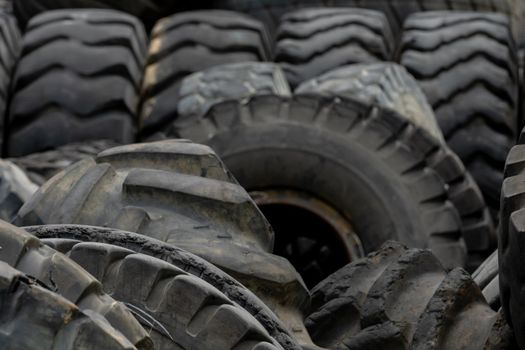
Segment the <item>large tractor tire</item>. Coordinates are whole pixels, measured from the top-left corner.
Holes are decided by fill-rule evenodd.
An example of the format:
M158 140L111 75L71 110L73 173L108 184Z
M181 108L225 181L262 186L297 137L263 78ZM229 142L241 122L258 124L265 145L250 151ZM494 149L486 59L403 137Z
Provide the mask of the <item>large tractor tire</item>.
M428 99L435 112L438 122L449 145L459 156L480 187L487 203L496 217L499 210L500 191L506 155L515 142L518 129L518 58L508 19L505 15L468 12L429 12L415 14L409 17L405 23L400 52L400 63L415 77Z
M7 124L6 155L14 157L51 149L68 143L106 139L127 143L134 141L137 124L137 113L146 47L146 37L142 24L135 18L129 15L110 10L58 10L44 13L32 19L23 40L21 57L16 69L12 88L13 92Z
M161 142L137 144L112 148L74 165L44 184L34 196L21 208L15 221L19 226L50 224L80 224L111 227L140 233L180 247L206 259L237 279L270 306L302 342L309 343L309 338L302 323L302 311L308 307L309 293L300 276L287 260L272 254L274 235L270 226L246 191L241 187L212 150L206 146L195 144L185 140L170 140Z

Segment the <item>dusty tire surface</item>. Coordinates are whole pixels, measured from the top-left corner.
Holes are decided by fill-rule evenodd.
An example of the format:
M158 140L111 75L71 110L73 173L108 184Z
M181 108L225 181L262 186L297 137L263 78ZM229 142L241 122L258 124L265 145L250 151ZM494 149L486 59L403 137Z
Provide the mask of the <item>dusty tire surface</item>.
M300 276L287 260L271 253L273 246L273 232L269 224L248 194L236 181L217 156L209 147L192 143L185 140L170 140L159 142L137 144L113 148L75 164L43 185L37 193L19 211L16 223L21 226L49 224L80 224L111 227L143 234L180 247L206 259L237 279L251 290L274 310L288 327L300 329L296 334L301 334L302 323L300 313L309 304L309 293ZM237 258L244 255L243 261Z
M318 345L332 349L365 349L394 347L408 349L460 349L509 348L513 341L512 333L500 314L492 310L485 301L479 288L465 271L459 268L447 272L428 250L409 249L397 243L388 242L379 251L372 253L365 259L349 264L326 279L312 290L312 311L305 322L314 340Z
M146 319L145 324L152 325L150 335L157 349L178 349L227 350L237 348L278 350L283 349L249 313L229 299L221 292L203 280L165 261L121 247L103 243L81 242L61 250L101 282L105 291L115 299L125 303L132 310ZM60 241L54 241L55 245L60 245ZM71 240L64 240L68 245Z
M463 161L466 167L479 185L487 203L496 216L499 208L500 187L503 180L503 171L506 155L515 142L518 124L517 118L518 106L518 70L517 55L508 18L500 14L464 12L429 12L412 15L405 22L400 52L400 61L418 81L435 112L438 122L449 145Z
M50 350L56 348L56 344L60 344L61 349L77 349L81 350L99 348L114 350L128 350L137 349L124 336L113 328L100 314L82 311L74 304L44 286L34 279L11 267L4 262L0 262L0 311L2 315L2 320L0 328L0 342L5 349Z
M205 10L177 14L163 19L157 23L152 33L142 92L143 105L141 115L142 123L146 129L155 129L169 122L176 110L181 80L188 75L214 66L231 63L267 61L271 59L271 45L265 26L258 21L242 14L228 11L210 10Z
M445 184L458 178L453 153L448 152L425 131L393 111L355 100L307 95L297 95L291 98L269 95L257 96L246 102L229 101L216 105L204 116L172 125L171 135L186 138L209 145L215 149L241 184L249 191L262 191L266 189L289 188L310 193L327 202L348 218L359 217L362 221L351 221L365 251L371 252L388 239L397 239L411 245L432 248L448 267L463 266L465 259L465 248L461 233L459 214L447 197ZM428 220L426 224L416 220ZM412 222L406 218L416 218ZM305 267L296 265L299 270Z
M146 37L142 24L135 18L129 15L110 10L56 10L39 15L31 20L22 42L21 57L16 69L12 86L13 94L6 126L8 134L6 155L13 157L50 149L72 142L107 139L125 143L134 141L137 124L137 112L146 46Z
M314 78L333 69L350 64L387 61L392 59L394 41L387 18L380 12L370 10L343 8L314 8L300 10L289 13L282 17L277 33L274 60L282 66L290 84L294 88L304 81Z
M478 186L461 162L446 145L432 109L422 91L413 77L400 65L393 63L377 63L364 65L353 65L336 69L300 85L296 90L297 94L311 93L326 96L331 96L355 98L369 104L377 104L383 108L392 109L426 131L439 142L442 149L451 155L449 160L450 164L448 170L454 180L447 182L448 188L448 197L460 213L463 233L469 252L468 270L473 271L496 246L496 234L489 210Z
M0 250L0 260L28 275L32 276L41 282L53 289L54 292L59 294L76 305L81 309L104 316L113 327L120 332L134 345L140 349L153 349L153 344L147 333L128 310L125 305L116 301L103 291L100 282L66 256L44 245L35 237L23 230L4 222L0 222L0 246L4 249Z
M233 278L218 268L195 255L177 247L143 235L114 229L79 225L46 225L44 226L34 226L24 228L29 232L43 240L42 241L60 251L70 250L72 246L80 242L97 242L117 246L161 259L198 277L215 287L231 300L241 306L257 319L270 335L279 342L285 350L298 350L299 346L274 313L257 297Z

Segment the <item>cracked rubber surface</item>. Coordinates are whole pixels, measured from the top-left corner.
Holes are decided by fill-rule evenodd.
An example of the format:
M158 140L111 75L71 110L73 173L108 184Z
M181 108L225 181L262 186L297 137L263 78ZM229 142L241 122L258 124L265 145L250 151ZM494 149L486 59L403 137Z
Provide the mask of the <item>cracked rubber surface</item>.
M434 349L453 349L512 348L512 334L501 315L491 309L484 299L479 288L465 271L460 268L447 272L428 250L409 249L395 242L388 242L378 251L370 254L367 258L348 265L335 273L312 290L312 312L305 321L312 337L318 345L332 349Z
M493 223L488 209L478 186L469 173L465 169L462 163L444 143L443 136L436 121L436 118L423 93L412 76L400 65L393 63L378 63L363 65L353 65L334 70L300 85L296 90L297 94L311 93L332 96L355 98L370 104L377 104L382 107L395 110L401 115L425 130L436 139L434 145L439 143L444 152L448 153L448 170L451 181L447 181L448 189L447 194L449 199L460 213L463 233L469 252L468 270L472 271L480 265L483 260L495 248L497 240Z
M58 250L70 250L72 246L80 242L95 242L109 244L161 259L187 272L196 276L210 284L219 290L231 300L242 307L255 317L271 336L279 342L284 349L299 350L297 343L274 313L258 298L233 278L213 265L195 255L170 244L159 241L146 236L114 229L77 225L46 225L42 226L25 227L26 230L40 238L46 243Z
M0 335L0 342L3 348L9 349L44 350L53 350L59 344L61 349L72 349L84 350L102 348L110 350L129 350L136 349L122 334L117 331L99 314L79 309L76 305L48 289L32 278L11 267L4 262L0 262Z
M124 304L116 301L107 294L103 292L101 284L95 278L66 256L44 245L35 237L23 230L0 220L0 260L28 275L32 276L77 306L80 310L93 312L104 316L113 327L119 331L133 344L140 349L153 349L153 344L147 333L128 310Z
M14 75L12 87L13 94L6 126L8 135L6 154L12 157L51 149L72 142L107 139L125 143L134 141L137 123L137 112L146 46L146 37L142 24L134 17L111 10L57 10L44 13L32 18L22 42L22 53Z
M173 118L176 111L181 80L188 75L214 66L238 62L254 62L267 61L271 59L271 45L264 25L257 20L239 13L215 10L198 11L181 13L163 19L157 23L152 33L142 92L142 104L141 118L145 129L154 130L167 123Z
M514 143L517 135L518 89L519 84L517 55L508 17L500 14L465 12L429 12L411 15L405 22L400 51L400 61L417 80L434 110L439 124L448 144L459 156L480 187L487 203L496 217L499 209L500 192L506 155Z
M50 224L81 224L111 227L140 233L180 247L206 259L232 275L257 295L274 310L288 327L302 328L300 312L309 304L309 294L300 276L286 259L270 254L273 247L273 231L248 194L236 181L213 151L209 147L192 143L185 140L169 140L160 142L137 144L113 148L100 153L95 159L91 158L75 164L43 185L33 198L22 207L16 221L20 226Z

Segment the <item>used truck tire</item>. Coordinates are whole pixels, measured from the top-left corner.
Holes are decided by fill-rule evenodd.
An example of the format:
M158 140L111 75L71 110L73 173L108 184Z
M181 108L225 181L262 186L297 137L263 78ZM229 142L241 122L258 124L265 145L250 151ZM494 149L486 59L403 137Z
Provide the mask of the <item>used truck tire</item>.
M165 261L121 247L103 243L81 242L61 250L101 282L105 291L115 299L132 306L132 310L152 323L150 335L157 349L171 349L228 350L236 348L278 350L283 349L247 311L231 301L222 293L206 282Z
M176 108L181 80L188 75L217 65L240 62L254 62L267 61L271 59L271 44L265 27L261 22L239 13L214 10L205 10L177 14L159 21L153 29L142 91L142 98L143 102L141 118L145 129L154 129L168 122Z
M44 245L35 237L23 230L0 220L0 260L28 275L32 276L46 285L52 287L54 291L73 303L83 310L99 314L105 317L114 328L119 331L134 345L139 349L153 349L153 344L148 334L128 310L124 304L118 302L102 291L102 286L95 278L66 256Z
M4 262L0 262L0 312L2 316L2 321L0 325L0 342L3 348L9 349L46 350L56 349L58 343L63 350L83 350L101 348L112 350L131 350L136 349L121 333L117 331L99 314L83 311L60 295L53 292L34 279L9 266Z
M413 246L430 247L447 267L462 266L465 262L465 247L461 232L461 220L457 210L447 196L445 184L458 178L456 157L431 135L396 112L384 109L377 105L355 100L308 95L296 95L290 98L274 95L264 95L241 101L225 101L214 106L205 115L187 120L173 122L168 136L186 138L209 145L215 149L241 184L248 190L276 230L276 253L288 257L311 286L356 257L378 248L384 241L395 238Z
M414 78L400 65L393 63L378 63L374 64L353 65L336 69L300 85L296 90L297 94L313 93L329 96L356 98L370 104L377 104L384 108L395 110L404 117L423 128L440 143L442 148L449 154L453 153L446 145L432 109ZM458 157L452 155L450 159L451 165L448 169L454 180L448 183L448 197L460 214L463 233L469 253L468 270L473 271L496 247L496 232L488 208L476 183L464 167Z
M480 187L487 203L497 218L505 157L515 141L518 127L518 67L516 50L510 27L509 19L505 15L498 14L467 12L428 12L411 15L405 22L400 52L400 62L416 78L434 110L439 124L448 144L459 156Z
M104 151L96 157L79 162L49 181L21 208L15 221L18 226L50 224L80 224L111 227L139 233L173 244L204 258L232 275L264 301L283 321L301 341L308 343L309 339L302 323L302 311L308 307L309 293L300 276L286 259L271 254L273 246L273 232L269 224L248 194L237 182L216 155L209 147L182 140L167 141L121 146Z
M285 350L299 350L300 348L293 336L287 331L282 323L277 317L264 303L245 287L229 275L205 260L191 253L174 246L144 235L108 228L79 225L46 225L40 226L24 227L28 232L38 237L46 244L62 252L69 251L75 245L81 242L93 242L109 244L161 259L183 270L200 278L219 290L232 301L238 304L251 314Z
M44 13L32 19L23 40L21 58L16 69L13 85L13 94L6 126L8 135L6 155L14 157L51 149L69 143L105 139L128 143L134 141L137 124L137 112L146 46L146 37L142 24L132 16L109 10L58 10Z
M492 310L485 301L479 288L467 273L460 268L447 272L428 250L409 249L395 242L388 242L378 251L371 254L365 259L349 264L326 279L313 289L312 312L305 321L315 343L326 348L341 350L374 349L484 349L511 349L515 346L512 331L498 312Z
M391 60L393 55L394 41L389 24L383 13L370 10L350 8L312 8L298 10L287 14L282 18L277 33L275 55L274 60L282 66L290 84L294 88L304 81L314 78L333 69L346 65L360 63L370 63Z

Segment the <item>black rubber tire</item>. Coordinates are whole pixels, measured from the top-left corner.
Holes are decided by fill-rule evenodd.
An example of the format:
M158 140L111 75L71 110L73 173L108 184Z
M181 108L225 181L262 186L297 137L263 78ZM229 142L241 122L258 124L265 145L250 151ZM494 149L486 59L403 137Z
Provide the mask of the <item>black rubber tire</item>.
M205 260L193 254L174 246L143 235L113 229L89 226L75 225L47 225L41 226L24 227L29 232L43 240L42 241L60 251L67 250L79 242L95 242L108 244L128 249L161 259L198 277L215 287L230 299L248 311L267 331L272 337L278 341L285 350L299 350L300 348L296 341L285 328L281 321L276 316L264 303L245 287L229 275Z
M249 62L247 63L236 63L217 66L189 75L181 82L179 99L177 103L177 119L188 119L204 115L215 104L228 100L245 100L257 95L274 94L282 96L290 96L292 93L284 73L279 65L268 62Z
M314 7L328 7L337 6L367 8L383 12L387 17L394 32L400 32L404 21L410 14L416 12L442 10L472 10L482 12L499 12L513 17L517 30L522 27L523 9L519 0L365 0L306 0L301 1L285 0L215 0L216 7L247 13L264 22L272 32L278 27L279 20L284 14L301 8Z
M139 99L138 92L141 83L146 46L146 37L142 24L135 18L129 15L110 10L58 10L44 13L32 19L23 40L21 58L17 67L13 83L13 94L7 126L7 155L14 157L45 150L69 143L103 139L110 139L124 143L133 141L135 137Z
M73 164L84 159L95 156L99 153L107 149L114 147L119 146L117 142L109 140L97 140L80 143L73 143L61 146L53 150L37 153L33 153L25 156L8 159L22 169L33 182L40 186L42 185L52 177Z
M505 157L515 141L518 127L517 115L518 111L518 70L517 55L507 16L497 14L462 12L429 12L411 15L405 23L400 51L400 61L418 81L435 112L438 122L449 145L459 156L478 184L495 218L497 217Z
M302 324L301 311L309 305L309 294L300 276L286 259L271 254L273 243L273 231L246 191L240 186L209 147L182 140L170 140L161 142L140 144L118 147L102 152L94 159L87 159L74 165L49 181L22 207L15 222L20 226L51 224L80 224L110 227L140 233L180 247L206 259L237 279L270 306L290 329L294 329L297 339L303 334L307 342L308 336L305 330L301 331ZM238 256L250 256L244 260Z
M0 147L3 147L4 135L4 125L9 101L11 96L10 85L14 68L20 53L20 45L21 37L17 26L16 19L11 15L0 9Z
M144 23L147 28L152 28L156 21L164 17L173 13L193 9L198 5L190 2L155 0L134 0L130 1L114 0L18 0L14 0L14 11L22 27L25 27L29 20L36 15L46 11L60 9L87 8L91 8L112 9L128 13L140 18ZM203 6L210 1L204 0L199 0L198 3Z
M210 284L165 261L121 247L103 243L83 242L72 244L70 240L51 240L51 244L65 248L60 251L66 254L101 282L105 291L114 298L128 305L133 305L133 310L145 319L144 325L152 324L150 335L157 349L172 349L227 350L240 348L249 350L262 349L272 350L283 349L250 314Z
M21 169L11 162L6 160L0 160L0 220L11 221L16 215L21 206L37 191L38 186L32 182Z
M524 296L522 291L525 285L525 272L522 268L525 246L522 237L525 231L525 201L525 189L523 185L525 181L525 145L521 144L513 147L508 155L505 170L505 178L502 189L502 206L500 214L500 228L498 244L499 276L501 301L503 310L509 323L514 329L521 330L525 328L525 320L523 309ZM521 348L525 348L525 334L519 330L516 334L517 341ZM519 141L523 143L523 139Z
M4 263L0 261L0 312L2 319L0 326L0 341L3 349L46 350L56 349L57 344L63 350L86 350L90 349L127 350L136 349L133 345L109 324L101 315L91 312L83 312L75 305L61 296L42 286L39 282Z
M456 179L458 163L454 154L446 150L428 133L395 112L362 101L338 98L328 98L312 95L297 95L291 98L268 95L257 96L246 102L229 101L216 105L204 116L194 119L192 123L173 123L172 135L208 144L216 150L242 185L250 191L272 188L292 188L309 193L327 202L352 222L366 252L374 251L387 239L397 239L414 246L432 248L447 267L464 265L465 248L461 233L459 214L447 197L445 185ZM300 270L305 266L295 266Z
M314 340L318 345L332 349L384 349L388 348L415 349L457 349L512 348L503 346L513 342L512 333L500 315L487 305L479 288L465 271L460 268L447 272L428 250L408 249L398 243L388 242L378 251L371 254L365 259L349 264L329 277L312 290L312 311L305 322Z
M239 62L254 62L267 61L271 59L271 46L265 26L258 21L242 14L228 11L208 10L177 14L159 21L153 30L142 91L142 123L146 129L158 129L159 125L163 125L169 122L176 110L179 92L180 83L185 76L218 65Z
M382 107L394 110L425 130L441 142L441 147L448 153L453 153L444 142L443 136L436 121L436 118L424 95L414 78L401 66L394 63L378 63L365 65L353 65L334 70L302 84L296 90L296 94L308 93L359 99L369 104L377 104ZM469 254L468 270L472 271L480 265L483 261L496 247L496 232L488 209L477 185L458 158L454 156L450 160L456 164L452 167L454 173L452 181L447 182L448 188L447 194L449 199L455 206L461 217L463 233Z
M275 61L282 66L290 84L294 88L304 81L311 79L336 68L349 64L378 62L392 60L394 40L387 20L383 13L370 10L350 8L311 8L295 11L287 14L282 18L277 33L275 55Z
M501 307L499 283L499 277L498 254L497 250L487 258L472 275L472 277L476 283L482 290L483 295L493 310L499 310Z
M105 317L112 326L119 331L133 344L139 349L153 349L153 344L148 334L137 321L124 304L118 302L102 291L102 285L95 278L66 256L42 244L40 240L21 229L0 220L0 260L28 275L51 287L53 291L59 294L76 305L82 310L100 314Z

